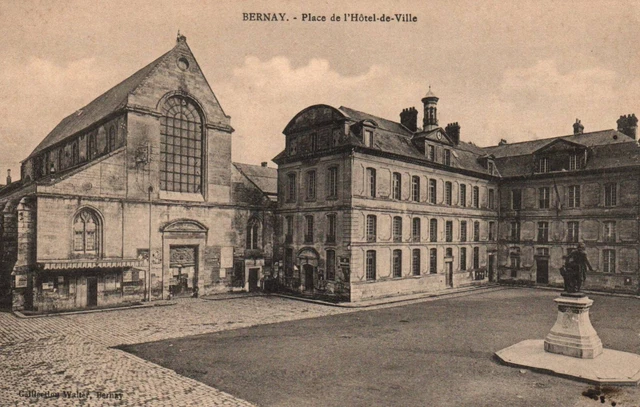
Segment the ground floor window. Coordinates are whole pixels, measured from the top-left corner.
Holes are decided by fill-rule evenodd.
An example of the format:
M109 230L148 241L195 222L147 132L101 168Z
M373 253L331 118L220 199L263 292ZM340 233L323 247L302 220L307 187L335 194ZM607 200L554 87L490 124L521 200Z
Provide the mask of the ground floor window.
M412 254L412 274L416 276L421 274L420 273L420 266L421 254L420 249L413 249Z
M331 281L335 280L335 251L333 250L327 250L326 253L326 269L327 277L326 275L327 280L331 280Z
M437 249L433 248L434 249L430 249L430 267L429 269L431 274L436 274L437 272Z
M376 278L376 253L374 250L370 250L366 252L366 279L369 280L375 280Z
M603 251L603 271L606 273L615 273L616 271L616 266L615 262L616 256L615 250L611 249L606 249L604 250Z
M393 277L401 277L402 275L402 251L400 250L394 250L393 253Z

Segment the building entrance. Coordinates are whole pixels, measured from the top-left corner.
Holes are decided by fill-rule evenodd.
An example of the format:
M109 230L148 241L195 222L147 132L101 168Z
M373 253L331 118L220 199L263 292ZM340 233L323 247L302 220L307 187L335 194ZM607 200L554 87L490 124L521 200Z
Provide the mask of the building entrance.
M548 284L548 258L536 258L536 284Z
M197 289L198 270L197 267L197 247L193 246L170 246L170 263L171 279L169 287L171 296L191 296Z
M97 306L97 299L98 295L97 290L97 278L95 277L87 277L87 307L93 307Z

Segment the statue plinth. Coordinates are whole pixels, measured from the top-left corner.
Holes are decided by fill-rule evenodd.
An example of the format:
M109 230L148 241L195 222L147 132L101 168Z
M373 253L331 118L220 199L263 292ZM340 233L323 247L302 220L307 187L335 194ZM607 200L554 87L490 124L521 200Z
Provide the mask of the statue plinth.
M570 295L564 295L554 300L558 305L558 314L556 322L547 336L544 341L544 350L547 352L569 356L584 359L593 359L602 354L603 350L602 343L590 321L589 314L589 310L593 303L592 300L580 293L573 293Z

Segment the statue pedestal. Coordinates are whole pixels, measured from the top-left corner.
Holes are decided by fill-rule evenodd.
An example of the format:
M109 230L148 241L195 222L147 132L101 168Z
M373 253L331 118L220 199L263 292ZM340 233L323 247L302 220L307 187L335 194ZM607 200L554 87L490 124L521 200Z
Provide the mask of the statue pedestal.
M584 359L593 359L599 356L603 351L602 343L595 330L591 324L589 316L589 310L594 301L585 296L577 296L562 296L554 300L558 305L558 314L556 322L547 336L544 341L544 350L547 352L569 356Z

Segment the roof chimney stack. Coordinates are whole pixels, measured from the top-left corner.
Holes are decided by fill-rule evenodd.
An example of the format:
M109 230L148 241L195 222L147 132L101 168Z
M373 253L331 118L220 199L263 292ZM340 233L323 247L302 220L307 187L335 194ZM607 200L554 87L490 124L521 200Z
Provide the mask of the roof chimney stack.
M418 112L415 107L410 107L412 108L407 108L402 110L400 114L400 118L401 124L411 131L413 132L417 131L417 120Z
M266 168L268 164L268 162L261 162L261 167L262 167Z
M573 125L573 129L574 131L573 133L574 135L583 134L584 130L584 127L579 119L576 119L576 121Z
M449 136L456 146L460 143L460 126L458 122L454 122L447 125L445 129L446 134Z
M11 169L9 169L7 170L6 185L12 184L10 183L12 182L11 175Z
M617 130L622 133L634 139L636 139L638 124L638 120L635 114L630 114L625 116L621 116L617 121L618 128Z

